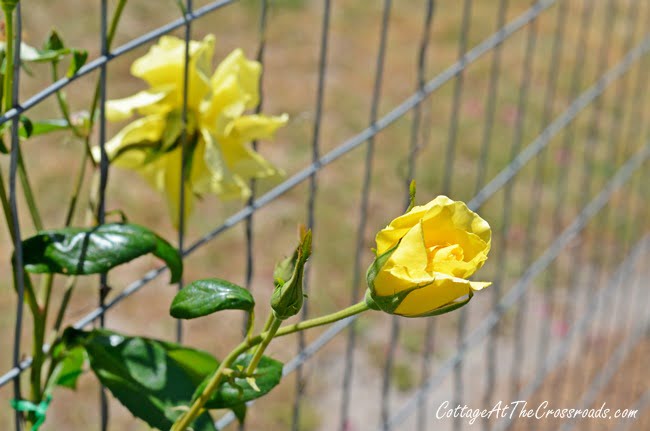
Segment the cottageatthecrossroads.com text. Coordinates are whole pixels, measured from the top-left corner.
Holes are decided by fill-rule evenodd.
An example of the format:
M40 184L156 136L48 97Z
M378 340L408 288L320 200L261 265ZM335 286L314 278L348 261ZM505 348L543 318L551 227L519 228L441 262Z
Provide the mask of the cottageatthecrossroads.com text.
M466 405L451 407L449 401L443 401L436 411L436 419L462 418L467 419L468 424L473 425L480 418L505 418L509 420L518 419L590 419L636 419L639 410L627 409L620 409L612 410L604 403L598 408L583 409L575 408L551 408L549 402L545 401L535 406L529 406L527 401L520 400L507 403L499 401L490 409L472 409Z

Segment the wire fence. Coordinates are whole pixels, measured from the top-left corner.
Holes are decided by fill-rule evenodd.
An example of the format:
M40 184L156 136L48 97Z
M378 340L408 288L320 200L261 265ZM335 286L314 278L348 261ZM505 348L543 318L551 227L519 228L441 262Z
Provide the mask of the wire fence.
M363 6L359 16L373 15L375 26L356 29L372 42L375 55L364 77L371 82L366 118L355 123L355 133L334 146L327 116L337 107L327 103L329 82L340 80L340 62L333 63L332 49L341 45L339 18L354 9L350 1L307 2L293 14L310 14L319 18L314 104L309 117L309 160L271 190L253 195L243 207L192 240L181 209L177 243L184 257L189 257L243 224L244 282L253 290L259 252L266 249L259 231L276 229L273 204L294 196L315 236L315 256L332 248L318 243L328 238L345 249L340 284L347 286L332 303L355 303L361 296L371 234L403 209L411 179L417 179L419 197L446 194L465 201L493 224L493 254L485 269L495 284L457 313L420 322L375 317L370 329L353 317L338 322L314 337L297 336L296 355L285 364L284 373L295 386L282 392L293 404L281 429L306 430L305 419L320 404L327 410L311 428L347 431L366 429L547 429L638 429L648 422L648 374L643 364L650 345L647 281L649 251L647 190L650 152L647 106L650 47L650 4L639 0L494 1L376 2ZM13 121L9 182L15 237L23 238L16 192L19 118L79 79L99 70L98 141L101 149L98 222L105 221L109 165L104 147L107 135L105 107L112 62L172 31L182 29L187 48L195 35L194 23L211 20L231 7L251 8L252 2L216 1L198 7L186 0L181 18L110 49L108 1L100 0L100 54L71 77L60 79L23 101L15 91L13 108L0 117L0 123ZM467 416L447 414L458 405L490 410L498 402L507 403L525 399L530 408L548 400L552 408L599 408L605 400L611 408L638 410L636 420L528 419L519 416L479 418L471 425ZM108 277L101 276L98 305L74 323L75 328L107 324L105 317L167 270L162 267L150 271L118 292L107 295ZM20 396L20 376L32 363L21 351L23 292L19 287L11 368L0 376L2 390L13 381L15 398ZM263 0L258 3L257 60L271 68L276 2ZM336 201L342 185L353 198L336 214L354 221L339 238L327 231L333 213L323 209ZM316 261L308 274L305 288L315 302L329 284L322 277L327 264ZM415 67L407 76L396 76L390 56L401 49L411 49ZM419 24L397 48L391 33L407 15ZM109 395L100 392L99 428L110 429ZM331 176L337 168L356 178L353 188ZM187 127L188 61L186 57L183 122ZM224 414L217 423L219 430L233 425L234 414ZM179 322L174 336L180 341L186 332ZM393 92L395 83L409 88L408 93ZM353 93L355 82L336 83ZM302 319L313 314L312 305L302 309ZM19 248L14 255L19 269L22 258ZM392 205L377 203L391 195ZM260 224L256 214L268 208ZM399 136L400 144L386 144ZM396 171L386 163L400 163Z

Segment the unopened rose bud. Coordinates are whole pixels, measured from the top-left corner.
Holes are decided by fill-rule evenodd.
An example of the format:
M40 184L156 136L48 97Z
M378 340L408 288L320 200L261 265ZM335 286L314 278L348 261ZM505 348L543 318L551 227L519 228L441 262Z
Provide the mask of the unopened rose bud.
M295 315L301 310L303 303L303 285L304 267L311 253L311 230L302 230L301 235L300 242L292 255L277 264L274 271L274 279L275 289L271 298L271 306L275 317L281 320L285 320Z

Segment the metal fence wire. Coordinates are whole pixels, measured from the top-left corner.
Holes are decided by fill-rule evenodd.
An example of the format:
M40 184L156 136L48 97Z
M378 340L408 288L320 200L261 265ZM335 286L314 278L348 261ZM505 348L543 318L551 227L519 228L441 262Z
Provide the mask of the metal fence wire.
M333 430L390 430L649 429L650 379L644 359L650 348L647 282L650 247L648 232L649 113L647 109L650 47L650 2L640 0L440 1L237 1L185 2L177 19L111 49L108 38L110 2L99 1L99 54L71 77L61 78L25 99L13 94L13 108L0 117L0 123L14 122L8 177L15 237L26 237L16 193L19 119L88 75L99 73L97 137L101 152L97 219L103 223L112 196L106 189L116 172L111 169L104 148L109 129L104 108L110 93L112 66L163 35L181 30L187 47L205 28L226 39L214 22L234 9L257 18L253 56L264 65L262 98L265 107L284 107L275 88L284 70L299 68L290 78L301 97L292 124L301 130L277 145L290 147L277 160L290 173L272 188L260 189L239 209L223 206L228 215L199 234L181 210L177 244L186 259L204 249L214 253L238 243L244 257L239 266L243 283L255 291L268 269L259 262L275 232L283 230L287 220L303 220L314 230L314 258L304 287L310 296L300 318L360 300L364 290L364 274L374 233L403 210L411 179L417 179L419 201L441 194L464 200L493 225L492 254L480 277L494 283L459 312L416 322L376 315L348 318L314 334L298 335L284 368L285 379L277 394L256 403L265 409L251 409L252 429ZM456 406L487 410L521 400L531 409L547 401L549 409L607 407L638 412L635 418L594 419L526 418L516 415L475 419L451 414ZM21 375L32 363L21 346L23 301L20 287L14 315L2 334L14 344L3 340L1 360L11 367L0 377L1 410L9 410L8 399L19 396ZM98 303L73 323L76 328L111 325L111 314L166 271L160 266L122 288L101 276ZM101 430L120 429L108 394L102 391L97 416ZM179 322L170 338L191 342L198 327L186 329ZM17 13L18 28L36 5L26 0ZM187 125L188 63L186 54L183 124ZM219 417L217 428L236 427L231 413ZM2 413L0 429L11 429L12 415ZM22 257L20 248L14 254L20 271ZM271 150L263 143L254 143L263 153ZM16 60L16 80L23 75Z

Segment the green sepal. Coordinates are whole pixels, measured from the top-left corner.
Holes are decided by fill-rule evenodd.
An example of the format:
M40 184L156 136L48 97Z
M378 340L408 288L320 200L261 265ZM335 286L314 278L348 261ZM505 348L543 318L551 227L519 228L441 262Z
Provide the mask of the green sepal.
M245 371L253 357L253 354L243 354L236 359L230 367L232 371L229 376L223 379L219 387L211 396L205 405L205 409L216 409L227 408L232 409L244 403L264 396L280 383L282 376L283 363L266 356L262 357L252 376L245 375ZM208 377L195 391L195 398L201 394L209 379ZM254 385L250 384L249 378L254 377Z
M397 248L399 245L399 241L396 245L377 257L375 259L367 269L366 278L367 283L368 287L373 295L374 296L375 292L374 285L374 281L377 275L381 270L388 260L392 254Z
M87 356L85 350L82 348L78 347L70 350L66 350L63 354L63 358L57 365L53 373L56 377L53 381L53 385L72 389L76 389L77 381L78 379L84 371L84 366L87 361Z
M252 310L255 304L254 298L249 291L244 288L224 280L214 278L195 281L189 284L177 293L172 302L170 309L170 316L181 319L191 319L208 315L223 310L241 310L248 311Z
M209 353L168 342L142 337L134 337L103 329L96 329L88 332L69 328L64 332L63 341L68 348L83 347L87 353L91 369L103 385L135 416L145 421L149 426L164 431L169 430L177 418L189 407L195 388L218 367L219 362ZM195 431L216 431L211 417L207 412L202 414L192 426Z
M72 56L68 70L66 75L69 79L76 74L79 70L85 63L88 57L88 52L85 50L81 50L73 49L71 52Z
M44 45L43 48L44 51L57 51L65 49L65 45L63 41L56 30L51 30L50 35Z
M83 275L103 273L116 266L123 264L143 255L150 253L165 261L171 272L171 284L179 281L182 274L182 260L179 252L166 241L148 229L134 224L110 223L91 228L77 228L73 227L43 231L23 241L25 270L34 273L56 273L70 275Z

